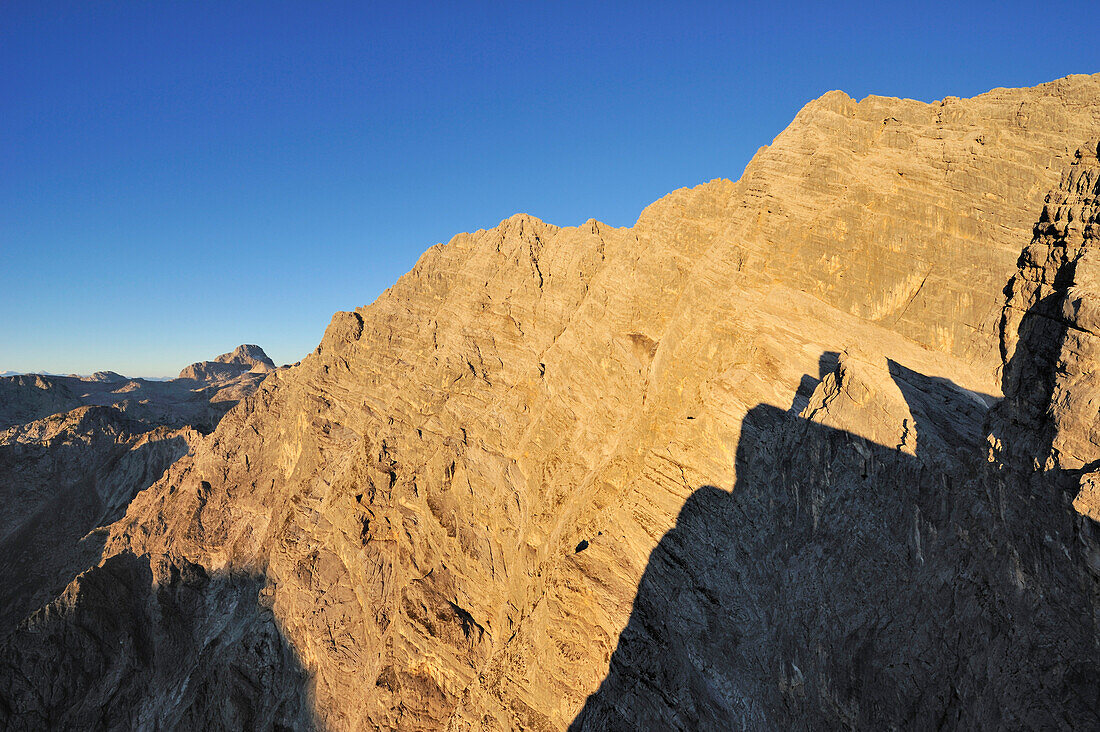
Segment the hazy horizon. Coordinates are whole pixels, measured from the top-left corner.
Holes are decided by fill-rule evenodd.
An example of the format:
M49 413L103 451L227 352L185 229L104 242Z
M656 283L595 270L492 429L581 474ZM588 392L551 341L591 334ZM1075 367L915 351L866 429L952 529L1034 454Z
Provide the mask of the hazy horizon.
M947 96L970 97L996 87L1022 87L1100 69L1100 54L1087 33L1066 33L1047 43L1035 37L1054 14L1084 28L1099 15L1094 3L942 3L902 8L866 3L831 5L796 3L744 9L709 3L666 9L581 4L365 7L355 4L126 4L6 3L0 11L0 57L4 110L0 118L0 251L0 371L171 376L191 362L212 358L243 343L259 343L277 364L293 363L314 349L333 313L370 303L432 245L523 211L558 225L577 225L592 217L615 226L630 226L644 207L674 189L719 177L736 179L758 148L771 142L805 103L832 89L932 101Z

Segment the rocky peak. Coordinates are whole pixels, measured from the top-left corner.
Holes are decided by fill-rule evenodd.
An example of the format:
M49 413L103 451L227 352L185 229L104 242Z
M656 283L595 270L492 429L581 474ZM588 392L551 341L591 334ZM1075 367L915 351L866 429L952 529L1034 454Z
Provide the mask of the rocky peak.
M178 378L200 381L220 382L235 378L246 372L264 374L275 370L275 364L258 345L243 344L231 352L219 355L212 361L196 362L183 369Z
M96 372L87 380L104 383L111 383L115 382L128 381L127 377L113 371L106 370Z
M1048 195L1032 239L1019 258L1019 269L1006 288L1007 298L1001 320L1001 347L1004 363L1002 386L1005 399L995 425L994 448L1007 452L1003 459L1029 461L1044 469L1080 469L1100 457L1100 421L1095 404L1100 403L1100 377L1095 376L1093 366L1100 358L1100 229L1096 228L1100 209L1100 169L1095 142L1078 149L1058 188Z
M274 370L276 366L259 345L245 344L239 346L231 352L216 357L214 361L220 363L248 365L251 370L263 372Z

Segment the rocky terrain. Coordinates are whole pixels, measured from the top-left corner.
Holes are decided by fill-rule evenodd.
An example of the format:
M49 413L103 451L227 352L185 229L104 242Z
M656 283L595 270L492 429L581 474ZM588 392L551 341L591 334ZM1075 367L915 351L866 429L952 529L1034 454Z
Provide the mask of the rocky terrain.
M90 377L23 375L0 378L0 498L6 509L0 517L0 633L7 634L25 617L58 596L76 575L98 563L106 535L105 527L123 516L132 497L162 476L167 468L194 447L240 397L252 391L262 377L238 368L238 377L216 381L190 379L164 382L128 378L112 372L99 372ZM241 346L260 356L269 365L266 355L254 346Z
M205 433L211 431L224 414L238 401L253 390L276 367L259 346L241 345L231 353L223 354L212 361L197 362L185 368L176 380L154 380L128 377L109 371L97 372L90 377L31 374L19 374L0 378L0 430L85 406L111 406L123 412L129 420L147 428L158 426L180 427L190 426Z
M232 352L217 357L212 361L197 362L182 370L178 378L191 380L220 382L238 379L245 373L262 375L275 370L275 365L258 345L241 345Z
M275 371L132 501L86 550L94 565L63 588L12 596L23 619L0 640L0 722L10 728L208 727L366 729L1092 728L1100 724L1100 534L1100 456L1093 368L1100 280L1093 276L1097 217L1100 74L933 103L830 93L806 106L736 182L720 180L675 192L648 207L629 230L592 222L560 229L523 214L433 248L373 305L335 315L316 351L292 368ZM77 440L89 415L65 428ZM219 373L207 363L182 374ZM243 352L234 369L256 368Z

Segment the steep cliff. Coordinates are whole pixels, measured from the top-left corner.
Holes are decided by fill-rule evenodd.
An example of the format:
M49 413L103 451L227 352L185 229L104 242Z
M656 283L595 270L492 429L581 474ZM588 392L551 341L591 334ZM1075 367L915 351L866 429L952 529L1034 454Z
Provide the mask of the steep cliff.
M675 192L646 209L631 230L597 223L560 229L523 214L428 250L414 269L370 306L335 316L316 351L293 368L272 373L112 525L102 561L5 641L0 713L10 726L89 719L94 710L159 724L239 718L241 708L270 726L287 699L309 698L313 724L334 729L523 729L757 726L1021 725L1068 726L1095 718L1095 533L1060 485L1081 480L1060 462L1046 474L1002 456L1023 443L1003 426L1026 420L1014 394L989 418L998 388L998 323L1006 323L1007 386L1032 346L1014 344L1012 307L1031 313L1034 304L1001 295L1048 192L1100 124L1100 75L931 104L831 93L807 106L736 182L718 181ZM124 560L157 597L179 591L181 575L229 579L244 616L218 625L206 611L183 621L203 644L180 653L180 675L137 676L159 668L162 629L115 652L77 650L71 666L121 669L92 683L99 703L77 708L90 684L64 678L53 696L30 695L19 674L49 675L48 646L69 653L65 638L88 585L108 584ZM241 686L234 699L174 692L187 679L256 678L257 657L233 650L207 675L211 638L232 649L277 627L287 647L269 641L275 674ZM1091 460L1068 400L1060 453ZM209 608L222 585L212 579L184 583ZM158 613L134 590L140 618ZM1081 181L1087 151L1065 180Z

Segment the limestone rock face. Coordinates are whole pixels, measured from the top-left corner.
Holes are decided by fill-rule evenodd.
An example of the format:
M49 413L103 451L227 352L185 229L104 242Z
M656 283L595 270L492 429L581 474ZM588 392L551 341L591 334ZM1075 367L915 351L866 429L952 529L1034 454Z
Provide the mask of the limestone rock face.
M523 214L428 250L415 267L370 306L335 315L316 351L292 368L272 372L159 480L139 493L109 532L101 561L7 638L0 675L0 721L17 728L48 720L139 720L151 726L236 720L246 707L261 724L313 724L330 729L611 729L1085 727L1099 723L1096 606L1099 545L1092 522L1070 504L1096 451L1080 439L1088 391L1070 379L1063 417L1011 390L1029 352L1063 351L1022 326L1035 304L1012 296L1003 319L1005 281L1033 277L1017 259L1030 240L1046 194L1074 197L1073 151L1100 126L1099 75L932 104L831 93L805 107L788 129L753 159L742 178L677 191L648 207L630 230L592 222L560 229ZM79 612L120 574L133 578L123 600L141 622L120 628ZM19 675L45 679L53 670L47 648L62 649L62 668L120 669L95 681L62 674L52 695L33 695ZM1033 432L1059 434L1058 460L1045 471L1019 461ZM240 675L230 706L191 693L195 682L223 692ZM166 617L156 604L179 593L192 603ZM74 626L104 642L68 649ZM288 721L285 705L303 698L312 716ZM1003 369L1008 399L991 415ZM228 591L237 610L213 613ZM162 649L172 649L178 668L164 669ZM146 642L128 641L137 626L150 628ZM213 643L232 651L213 662Z
M1004 282L1015 272L1015 261L1046 195L1054 187L1079 146L1097 135L1096 76L1074 76L1030 89L998 89L970 100L950 98L931 104L871 96L857 103L839 91L830 93L806 106L787 130L749 164L734 196L743 214L733 217L737 231L726 234L766 273L850 313L881 324L933 349L949 352L993 370L1001 364L995 349Z
M164 471L202 438L196 430L161 427L146 431L114 407L80 407L68 412L0 431L0 502L5 508L0 520L0 633L7 633L22 619L58 595L75 575L97 563L106 534L95 530L121 518L133 496L162 476Z

